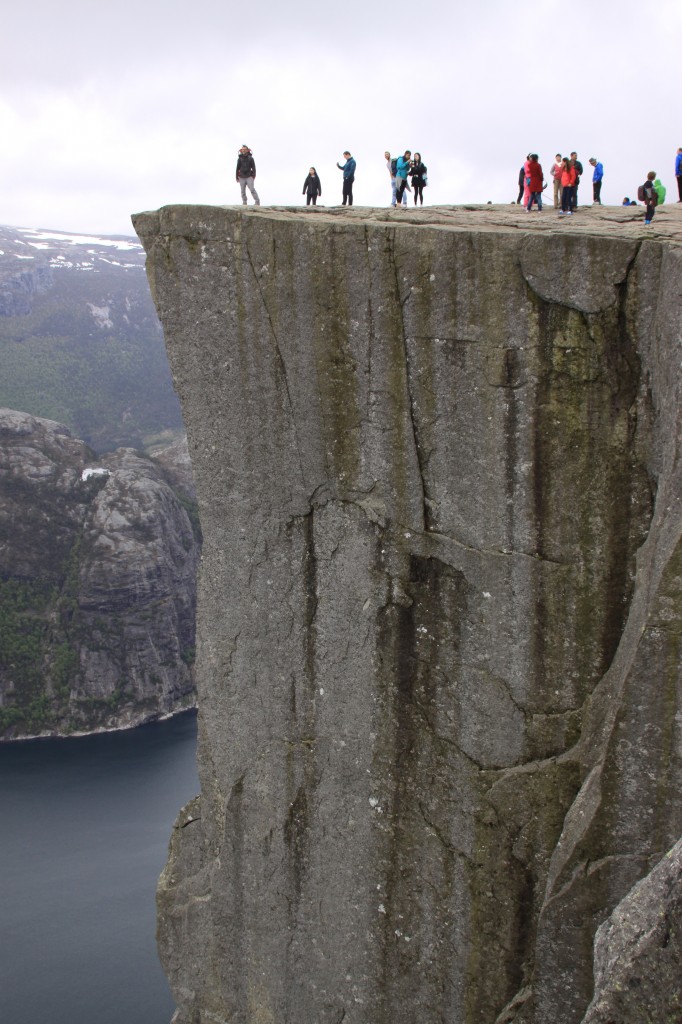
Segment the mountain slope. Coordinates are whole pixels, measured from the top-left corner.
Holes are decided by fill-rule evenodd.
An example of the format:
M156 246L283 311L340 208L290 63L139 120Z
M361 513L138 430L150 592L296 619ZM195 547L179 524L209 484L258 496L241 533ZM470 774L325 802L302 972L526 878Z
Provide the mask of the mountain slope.
M171 438L182 429L181 412L173 388L160 328L144 272L145 255L135 238L87 236L0 226L0 360L3 370L0 380L0 406L20 409L64 423L99 453L123 446L143 448L164 436Z

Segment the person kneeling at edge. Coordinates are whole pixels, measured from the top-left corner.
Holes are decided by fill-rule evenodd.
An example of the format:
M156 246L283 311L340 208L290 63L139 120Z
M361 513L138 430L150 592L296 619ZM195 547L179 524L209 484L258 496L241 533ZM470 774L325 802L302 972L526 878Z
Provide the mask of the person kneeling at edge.
M345 159L343 166L337 162L337 167L343 171L343 196L342 205L353 206L353 189L354 175L356 167L356 162L349 151L344 151L343 155Z
M307 195L306 205L316 205L316 200L319 195L321 198L321 184L315 168L311 166L308 175L304 181L302 194Z
M241 188L242 204L247 206L246 188L248 187L256 205L260 205L259 197L255 189L256 165L251 150L244 143L239 151L236 172L236 179Z

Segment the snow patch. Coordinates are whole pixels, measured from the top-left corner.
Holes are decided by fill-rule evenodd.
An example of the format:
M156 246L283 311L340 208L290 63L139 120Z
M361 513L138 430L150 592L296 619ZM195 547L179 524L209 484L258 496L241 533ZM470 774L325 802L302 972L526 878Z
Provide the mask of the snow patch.
M82 471L81 480L84 482L91 478L109 477L110 473L108 469L101 467L88 467Z
M110 306L105 306L99 307L91 303L87 303L94 320L100 328L113 328L113 322L110 317Z

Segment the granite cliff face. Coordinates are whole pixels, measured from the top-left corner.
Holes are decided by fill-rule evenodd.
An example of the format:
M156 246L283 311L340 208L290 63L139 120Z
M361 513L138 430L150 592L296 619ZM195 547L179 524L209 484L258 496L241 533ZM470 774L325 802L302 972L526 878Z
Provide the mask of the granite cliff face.
M0 739L127 727L191 706L194 700L193 664L194 653L195 583L200 544L187 512L193 502L174 491L162 466L128 448L98 458L62 425L3 408L0 421Z
M256 210L174 207L133 218L148 255L148 271L189 433L204 537L198 624L201 795L179 817L159 892L160 950L178 1005L177 1024L422 1024L578 1024L593 996L593 942L596 928L682 834L680 648L682 589L680 417L680 301L682 220L676 210L661 210L655 235L644 235L633 211L584 211L577 225L495 208L409 212Z

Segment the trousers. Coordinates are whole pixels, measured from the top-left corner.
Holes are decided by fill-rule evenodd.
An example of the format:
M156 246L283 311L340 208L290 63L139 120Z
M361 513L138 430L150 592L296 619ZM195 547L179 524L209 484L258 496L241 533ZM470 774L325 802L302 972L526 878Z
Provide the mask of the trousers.
M239 185L240 183L242 201L243 205L247 205L247 199L246 192L247 186L250 191L256 205L260 205L259 197L254 186L254 178L252 176L244 178L239 176Z

